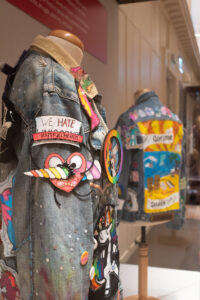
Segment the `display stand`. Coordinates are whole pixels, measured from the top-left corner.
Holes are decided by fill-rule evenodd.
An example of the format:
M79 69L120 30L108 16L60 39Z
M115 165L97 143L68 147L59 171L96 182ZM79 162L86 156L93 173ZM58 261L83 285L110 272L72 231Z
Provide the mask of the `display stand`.
M152 297L147 295L148 285L148 246L146 240L146 226L159 225L170 221L168 219L167 221L155 222L156 223L138 222L134 223L135 226L140 226L141 228L141 240L139 244L139 258L138 279L138 289L139 295L131 296L124 298L124 300L161 300L158 298Z

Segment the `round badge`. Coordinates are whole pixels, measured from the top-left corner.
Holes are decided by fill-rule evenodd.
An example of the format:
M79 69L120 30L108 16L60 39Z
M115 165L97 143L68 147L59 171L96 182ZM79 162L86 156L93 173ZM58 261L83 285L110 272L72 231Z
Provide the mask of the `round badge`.
M86 251L84 251L81 256L81 265L86 265L88 261L88 252Z
M116 184L119 179L121 172L122 168L123 156L123 148L121 139L120 135L117 130L113 130L109 131L105 139L103 153L105 170L108 178L111 183Z

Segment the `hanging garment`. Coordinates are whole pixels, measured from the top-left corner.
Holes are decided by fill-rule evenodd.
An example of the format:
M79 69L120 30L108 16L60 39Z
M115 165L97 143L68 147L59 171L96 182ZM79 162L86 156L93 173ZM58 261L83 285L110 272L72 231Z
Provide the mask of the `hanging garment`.
M89 77L83 72L85 77L78 81L73 70L78 67L70 55L55 43L39 35L33 43L15 76L9 96L9 101L20 120L20 125L10 141L16 155L17 165L14 179L12 183L12 223L14 231L14 246L11 250L11 254L16 258L17 268L13 268L13 276L17 276L15 294L10 300L19 299L19 290L21 299L26 300L33 299L48 300L70 300L79 299L84 300L88 298L90 286L90 271L93 264L94 244L94 231L99 221L99 216L105 204L112 206L112 221L115 217L116 187L109 182L100 160L100 154L103 148L104 139L108 131L105 120L105 113L101 103L101 99L92 83L84 85L84 79ZM110 293L115 300L118 296L119 271L116 276L117 282ZM2 270L6 268L4 260L0 266ZM115 252L118 252L117 237L115 243ZM2 292L5 287L0 283ZM110 273L105 279L109 281ZM116 264L120 263L116 256ZM108 187L104 193L104 186ZM116 221L113 228L115 231Z
M185 175L183 169L183 146L183 126L177 115L173 113L166 107L161 104L157 95L153 92L148 92L140 96L134 105L119 117L116 127L121 134L124 147L124 157L127 157L124 161L121 176L119 182L119 216L124 220L133 222L138 220L155 222L154 221L170 220L177 217L183 218L182 212L184 209L183 193L179 192L184 188L182 184Z

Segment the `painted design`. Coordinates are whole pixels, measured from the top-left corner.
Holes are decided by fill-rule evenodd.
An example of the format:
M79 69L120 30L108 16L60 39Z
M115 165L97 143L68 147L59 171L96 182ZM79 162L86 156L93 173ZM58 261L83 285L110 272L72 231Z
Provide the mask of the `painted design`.
M83 137L79 135L82 124L81 122L77 120L70 117L54 115L49 115L47 116L42 116L38 117L35 119L36 125L36 133L33 134L33 139L34 141L33 146L44 144L53 143L65 143L73 145L79 147L79 143L81 143L83 139Z
M0 260L0 299L5 300L20 300L20 293L18 279L17 273L12 269L7 266L3 260Z
M79 66L80 67L75 67L70 69L71 74L75 77L75 79L79 81L82 87L87 95L90 99L94 98L98 93L97 89L94 83L91 79L89 75L85 73L83 69Z
M98 247L94 252L94 258L93 263L90 274L91 284L90 288L89 299L94 300L98 300L108 299L116 294L118 289L119 277L119 256L117 236L116 232L115 213L114 207L106 205L104 208L100 216L99 220L95 229L94 236L98 243Z
M119 134L116 130L111 130L107 135L104 142L104 146L103 153L105 170L108 178L111 183L115 184L118 180L120 176L122 168L123 158L123 148L121 138Z
M98 117L92 108L92 107L83 89L80 85L78 89L78 93L79 95L80 101L84 109L89 117L91 121L91 130L93 130L99 125L100 121Z
M138 114L135 110L134 112L130 112L129 114L129 118L130 120L135 121L138 119Z
M136 124L133 125L127 128L126 132L125 133L124 145L126 149L133 149L138 148L138 140L137 140L139 136L139 130Z
M144 111L140 109L138 111L138 115L142 118L146 117L146 115L145 111Z
M180 170L181 156L183 132L183 128L181 124L172 120L152 120L154 121L139 122L138 124L140 131L143 136L144 162L144 185L145 189L144 196L145 203L144 207L144 211L148 213L165 212L169 210L176 210L180 208L179 186Z
M77 152L70 154L66 161L68 165L72 167L73 169L73 173L75 173L66 180L60 179L50 179L51 183L58 188L66 192L71 192L79 183L82 179L84 175L84 173L86 169L86 161L85 157L80 153ZM50 168L54 168L65 163L65 160L59 155L55 153L49 154L45 161L45 167L46 169Z
M86 251L84 251L81 256L81 260L80 261L81 265L86 265L88 261L88 252Z
M0 195L0 199L2 216L2 222L1 226L2 226L0 234L1 234L1 239L3 243L4 251L4 256L7 257L13 256L12 250L16 250L16 243L14 230L13 221L13 213L12 209L13 205L12 192L12 187L14 183L14 178L13 173L11 173L8 178L6 184L2 187L4 188L1 193Z
M152 108L150 107L145 107L145 109L144 110L146 115L149 116L154 116L155 113L154 112Z

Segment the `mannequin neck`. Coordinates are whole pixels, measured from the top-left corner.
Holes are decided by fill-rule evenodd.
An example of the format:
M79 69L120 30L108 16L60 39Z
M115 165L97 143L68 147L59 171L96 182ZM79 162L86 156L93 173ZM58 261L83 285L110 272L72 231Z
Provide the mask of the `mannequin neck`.
M65 49L65 51L69 53L77 63L77 65L79 65L80 67L83 57L83 52L79 47L68 41L59 37L49 35L49 36L45 37L50 40L51 40L56 43L60 46Z

